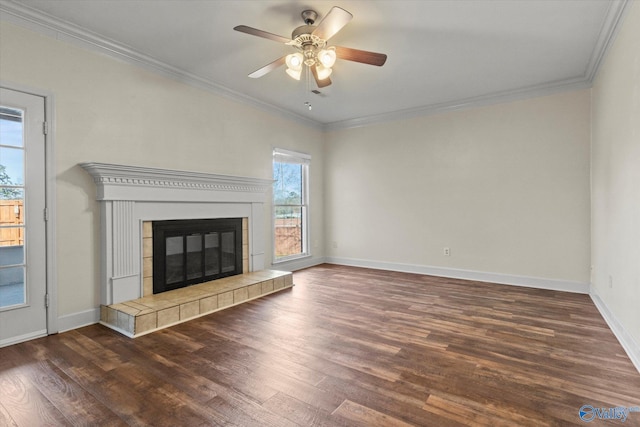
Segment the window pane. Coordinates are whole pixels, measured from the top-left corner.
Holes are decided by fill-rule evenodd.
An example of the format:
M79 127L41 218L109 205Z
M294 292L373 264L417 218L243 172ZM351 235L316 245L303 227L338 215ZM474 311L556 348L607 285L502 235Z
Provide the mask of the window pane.
M165 279L167 284L179 282L184 280L183 249L183 236L177 236L175 237L169 237L165 239L166 245L166 270Z
M0 226L7 227L24 225L24 191L20 189L8 188L0 186ZM2 233L4 233L0 227L0 246L4 240L10 240ZM22 244L22 242L17 243L9 243L12 244Z
M2 238L11 237L13 233L16 237L20 237L20 239L12 239L4 241L0 241L0 266L17 265L24 264L24 248L23 243L17 244L14 242L19 241L23 242L24 231L22 227L14 227L16 228L0 229L0 236L4 237Z
M24 267L12 267L10 268L0 269L0 307L7 307L26 303L25 280L25 271Z
M303 253L302 231L303 207L290 207L276 206L275 231L275 247L276 257L282 257L299 254Z
M20 148L0 147L0 185L4 186L17 185L21 186L24 185L24 150Z
M215 275L220 273L219 257L220 252L219 243L219 237L218 233L209 233L205 235L205 275L208 276Z
M302 197L303 197L302 164L282 163L274 162L274 185L273 189L274 197L274 204L287 205L295 204L299 205L303 204Z
M187 280L202 277L202 234L194 234L186 237L187 241Z
M23 147L23 126L22 121L23 111L4 107L0 107L0 144L5 145L19 147Z
M235 232L222 232L221 235L222 264L222 272L231 272L235 270Z

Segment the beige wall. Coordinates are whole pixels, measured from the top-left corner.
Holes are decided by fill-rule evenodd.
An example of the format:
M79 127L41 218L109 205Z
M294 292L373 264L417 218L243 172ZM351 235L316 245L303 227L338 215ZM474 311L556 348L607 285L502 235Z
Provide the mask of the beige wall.
M589 130L590 96L589 89L498 105L334 132L327 136L325 173L327 246L328 255L339 260L365 260L379 263L404 264L466 270L566 281L589 283L590 232L589 197ZM443 256L443 247L450 247L451 257Z
M274 146L312 154L311 178L312 190L311 230L315 252L323 256L322 200L323 136L321 132L176 81L146 71L138 67L2 22L0 36L1 80L51 92L54 96L57 187L57 254L59 315L63 316L97 308L99 301L99 239L100 221L95 186L87 173L77 165L86 161L116 163L272 179L271 152ZM270 232L265 238L267 245L266 261L271 261ZM271 217L267 214L265 230L270 230Z
M635 342L636 357L640 363L640 4L632 3L622 27L599 72L593 88L592 135L592 291L601 298L615 319Z

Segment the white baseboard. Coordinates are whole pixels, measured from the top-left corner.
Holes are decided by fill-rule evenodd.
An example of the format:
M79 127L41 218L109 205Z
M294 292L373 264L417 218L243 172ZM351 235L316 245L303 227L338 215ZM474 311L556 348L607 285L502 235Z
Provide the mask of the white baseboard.
M0 340L0 348L3 347L23 342L42 337L47 335L47 330L42 330L27 334L3 340Z
M607 324L614 334L640 374L640 346L627 331L608 308L602 299L598 296L593 287L592 286L590 294L592 300Z
M100 319L100 307L93 309L58 317L58 326L59 332L64 332L70 330L75 329L93 324L98 323Z
M412 273L478 281L543 289L576 293L585 294L589 294L589 284L575 281L562 280L542 278L496 273L439 267L419 265L373 261L366 260L335 257L327 257L325 262L335 264Z
M323 257L310 257L291 261L276 263L271 265L271 269L276 270L287 271L292 272L322 264L326 262L326 259Z

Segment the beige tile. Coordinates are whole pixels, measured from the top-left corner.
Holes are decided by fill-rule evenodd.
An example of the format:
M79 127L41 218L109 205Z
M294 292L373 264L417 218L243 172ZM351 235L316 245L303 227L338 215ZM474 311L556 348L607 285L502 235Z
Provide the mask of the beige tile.
M242 229L244 230L248 230L248 218L244 217L243 219L242 217Z
M117 316L117 327L132 334L134 333L134 321L135 317L126 313L118 311Z
M284 276L284 285L287 286L293 286L293 274L286 274L288 275Z
M143 224L143 238L152 238L153 234L152 229L152 222L150 221L144 221Z
M253 298L260 296L263 292L261 288L261 285L262 284L258 283L253 285L248 286L248 298L252 299Z
M234 300L233 290L228 292L225 292L218 295L218 304L219 308L225 307L233 304Z
M143 241L143 257L152 257L153 255L153 239L151 238L144 238Z
M157 327L157 314L156 312L144 315L135 317L135 334L137 334L151 330L156 329Z
M187 319L192 318L200 314L200 305L198 300L194 301L183 304L180 305L180 319L183 320Z
M249 251L248 244L243 244L242 251L243 249L243 259L248 259L249 255Z
M248 299L248 286L244 287L234 290L234 303L238 303L244 301Z
M272 292L274 289L274 280L268 280L261 283L261 289L263 294L265 293Z
M146 277L144 278L143 279L143 296L153 295L153 278L151 277Z
M199 300L200 308L200 313L203 314L216 310L218 307L218 295L213 295L215 296L206 297Z
M180 319L180 309L179 305L174 307L168 308L157 312L157 326L162 327L174 323L178 322Z
M273 279L274 287L274 289L280 289L284 287L284 277L277 277Z
M248 259L244 259L243 262L243 272L245 273L249 272L249 263Z
M292 286L293 284L293 275L291 274L287 274L289 275L284 276L284 280L285 286Z
M108 307L104 305L101 305L100 308L100 321L107 323L108 323Z
M143 277L152 277L153 275L153 265L152 258L150 257L145 257L147 258L143 258Z
M117 311L111 307L107 307L107 318L106 322L111 325L116 326L117 326Z

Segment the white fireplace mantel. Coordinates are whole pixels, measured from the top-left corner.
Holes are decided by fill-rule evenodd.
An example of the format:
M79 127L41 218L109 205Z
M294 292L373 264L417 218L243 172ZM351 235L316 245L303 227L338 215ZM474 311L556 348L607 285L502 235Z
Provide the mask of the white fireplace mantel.
M96 199L101 202L101 304L108 305L139 298L142 294L142 222L160 220L247 217L249 225L249 271L263 270L265 257L264 250L265 244L264 205L267 192L273 181L264 179L112 164L91 162L80 164L93 178L97 188Z

